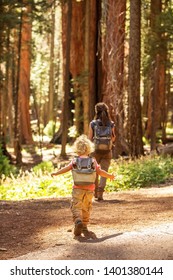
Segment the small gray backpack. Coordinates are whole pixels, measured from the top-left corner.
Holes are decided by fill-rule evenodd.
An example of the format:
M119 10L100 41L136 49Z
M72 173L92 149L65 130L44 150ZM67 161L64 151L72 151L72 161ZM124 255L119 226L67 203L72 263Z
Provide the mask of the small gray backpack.
M72 174L74 182L74 183L76 186L81 185L87 185L94 184L96 179L96 169L94 159L91 157L84 158L80 157L75 157L72 164Z

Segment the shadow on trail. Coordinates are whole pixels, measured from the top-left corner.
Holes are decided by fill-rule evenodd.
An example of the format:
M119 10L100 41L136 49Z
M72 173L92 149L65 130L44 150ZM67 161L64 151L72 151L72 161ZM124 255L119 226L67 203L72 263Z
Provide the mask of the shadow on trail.
M99 243L105 241L105 240L113 238L123 234L124 233L119 233L117 234L113 234L99 238L96 237L95 239L87 239L86 237L80 236L76 238L75 239L82 243Z
M95 202L100 204L104 203L115 204L123 203L127 203L127 201L125 200L112 199L106 200L105 198L104 202Z

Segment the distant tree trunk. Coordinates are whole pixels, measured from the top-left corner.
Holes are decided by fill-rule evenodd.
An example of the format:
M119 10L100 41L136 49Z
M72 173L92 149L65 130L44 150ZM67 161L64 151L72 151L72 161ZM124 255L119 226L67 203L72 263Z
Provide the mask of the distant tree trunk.
M96 44L97 24L96 26L97 19L96 0L87 0L89 1L85 1L85 14L84 45L84 69L83 74L84 72L82 91L82 95L83 113L82 111L83 119L83 133L88 135L88 131L89 123L92 117L95 103L95 95L96 88L95 84L96 80Z
M91 101L90 116L92 120L95 114L94 108L96 103L102 101L102 88L103 86L102 81L103 77L102 60L102 46L103 48L102 26L103 21L102 14L103 13L102 0L97 0L96 5L96 77L95 81L96 83L95 93Z
M89 84L89 59L90 51L89 47L90 43L89 41L90 31L90 0L86 1L85 2L85 40L84 59L84 71L85 75L84 82L84 86L82 92L83 110L83 125L84 133L87 134L89 123L89 89L90 91ZM94 38L90 38L91 41ZM94 1L95 3L95 0Z
M1 73L1 75L4 75L4 79L0 79L2 80L0 92L0 146L2 143L3 149L4 150L6 150L6 134L8 123L7 115L8 109L8 102L7 85L7 65L8 63L6 61L6 71L5 75Z
M63 46L63 50L65 50L65 52L63 56L63 59L65 59L64 70L64 97L62 113L62 128L61 155L62 157L66 157L66 148L68 132L68 119L69 103L70 83L70 50L71 32L71 28L72 8L72 0L68 0L66 4L65 3L66 13L66 33L65 42L66 42L65 49Z
M97 25L98 21L97 14L97 4L100 8L100 1L96 4L96 0L83 1L77 2L74 0L73 3L72 29L71 50L71 62L70 67L73 80L75 99L75 123L77 131L77 134L83 133L88 134L88 129L89 123L93 116L96 99L96 54L97 50L96 46L97 36Z
M158 17L160 16L161 10L161 0L151 0L151 32L152 38L156 38L153 42L151 56L151 74L150 72L151 80L151 87L149 96L148 115L148 120L146 133L146 137L151 139L151 150L155 150L156 148L156 132L160 125L161 119L161 101L160 80L160 61L161 63L160 56L160 52L159 48L160 40L160 34L158 31Z
M16 164L21 166L22 162L21 143L20 132L21 131L19 113L19 90L20 72L20 57L21 51L22 33L22 15L23 11L21 7L21 13L19 29L18 44L17 52L18 50L17 57L17 64L16 83L15 93L14 104L15 113L14 130L14 149L16 160Z
M157 118L158 106L157 106L159 99L159 95L157 99L157 96L159 88L158 87L158 83L157 81L159 77L158 76L157 68L158 66L158 58L153 64L151 69L152 73L151 76L152 80L151 89L151 94L150 98L151 98L150 104L151 122L151 129L150 133L151 141L151 150L155 150L156 146L156 133L158 125L157 124Z
M1 92L2 89L2 96L0 92L0 145L2 149L3 154L8 157L11 163L12 161L12 157L8 151L7 150L7 140L8 138L8 143L12 144L14 140L13 137L13 105L12 98L11 77L11 68L12 70L11 63L11 56L7 55L6 57L5 72L4 78L0 88ZM10 29L6 29L6 40L4 43L6 48L6 52L10 54Z
M1 76L0 83L0 145L2 141L2 133L3 135L2 130L2 101L3 85L3 78L2 80L3 75L1 67L0 68L0 78ZM3 30L4 29L0 28L0 53L1 55L5 54L3 52ZM3 5L0 5L0 14L3 14L4 13L4 9ZM5 25L0 26L2 27Z
M1 20L0 37L0 86L0 148L2 151L2 153L10 159L11 159L10 155L7 150L6 145L6 135L8 124L8 120L7 115L9 102L8 101L7 80L7 76L8 60L9 56L7 55L9 52L9 28L3 22L3 20ZM3 15L5 12L5 8L1 3L0 8L0 15ZM4 66L6 66L6 73L4 73ZM6 36L5 36L7 33L7 39ZM10 109L12 110L12 106Z
M85 75L84 70L84 61L85 29L85 25L84 21L85 15L85 2L83 1L78 2L74 0L72 2L72 16L71 39L70 62L70 71L72 76L73 82L74 95L75 103L74 122L76 129L77 136L78 135L82 133L83 133L83 109L82 94L84 85L83 84L83 80Z
M20 133L21 143L24 144L29 144L33 143L30 121L30 109L29 105L30 97L30 77L31 55L31 28L32 26L30 12L31 14L31 5L28 0L23 0L23 6L24 8L22 14L22 19L21 40L21 45L22 45L20 53L20 57L19 90L19 99L20 123Z
M161 100L160 104L161 108L160 112L161 118L162 136L162 143L166 143L166 130L168 110L168 94L166 94L166 73L167 71L166 66L168 61L168 57L167 52L168 47L165 33L163 31L160 35L160 40L161 44L160 51L160 72L159 76L160 76L159 86L161 98ZM164 6L164 9L168 8L168 2L166 2ZM162 12L162 7L161 10Z
M124 135L124 108L123 104L124 98L123 90L124 74L124 51L125 29L126 1L127 0L121 0L117 1L109 0L107 6L105 8L107 12L106 33L103 51L103 63L104 73L103 96L103 100L110 106L112 114L113 119L115 123L116 135L116 140L114 152L115 157L122 154L124 150L127 150L127 144L125 144Z
M170 84L171 86L171 76L170 69L167 69L166 80L166 115L168 119L168 113L171 108L171 113L169 119L169 120L171 123L172 125L173 123L173 119L172 108L171 104L172 106L171 102L172 104L171 100L172 96L171 88ZM169 63L169 59L167 58L168 59L167 63ZM165 144L165 141L163 141L163 144Z
M54 44L55 36L55 8L54 3L51 8L51 21L52 25L51 26L50 43L50 62L49 79L49 99L48 103L47 122L51 120L55 121L55 117L54 106L54 86L55 82L54 75L54 67L55 63L54 59L55 59L54 51L55 43Z
M7 90L8 100L7 113L6 111L8 118L8 128L9 142L10 144L14 143L14 134L13 136L14 129L13 112L12 107L14 110L13 97L13 89L12 78L13 70L12 72L13 64L12 59L10 56L7 60L6 71L6 86ZM8 42L7 50L11 53L12 51L10 47L10 37L9 35Z
M140 49L141 45L140 36L140 31L141 23L140 25L141 17L141 0L131 0L130 3L130 46L129 55L129 87L128 91L129 103L129 141L130 153L133 158L137 157L143 154L142 133L141 107L140 98Z
M160 101L160 125L162 129L162 142L165 143L166 141L166 133L167 115L167 108L166 91L166 65L165 65L167 53L166 55L166 49L163 49L161 53L160 51L160 59L159 76L159 83Z
M88 80L89 86L89 91L88 118L85 125L84 130L85 133L88 134L88 127L89 123L93 117L94 113L94 107L96 103L96 98L98 94L98 90L97 77L99 82L100 81L97 75L97 70L98 70L96 66L98 61L97 54L98 31L99 19L100 21L101 14L99 14L99 10L101 9L101 1L97 0L92 0L90 1L89 10L89 35L88 39L89 45L89 82Z

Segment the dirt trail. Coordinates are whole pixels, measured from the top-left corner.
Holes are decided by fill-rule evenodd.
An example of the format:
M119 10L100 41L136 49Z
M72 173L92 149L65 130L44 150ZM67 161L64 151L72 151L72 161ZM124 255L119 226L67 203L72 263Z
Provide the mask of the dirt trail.
M83 260L96 259L105 259L109 260L114 259L146 259L169 260L173 260L173 185L163 186L123 192L105 194L105 201L100 203L93 201L93 208L91 218L90 229L96 233L97 240L87 240L82 237L78 239L73 239L73 228L70 208L70 198L29 200L18 202L0 201L0 213L1 227L0 250L1 260L10 259L49 259L74 260L79 259Z

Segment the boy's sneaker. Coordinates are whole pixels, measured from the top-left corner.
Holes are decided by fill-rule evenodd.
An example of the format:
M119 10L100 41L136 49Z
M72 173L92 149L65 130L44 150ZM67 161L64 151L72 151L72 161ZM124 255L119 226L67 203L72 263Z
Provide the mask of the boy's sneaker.
M96 239L97 238L94 232L88 230L88 229L85 225L82 230L82 232L85 237L85 238L90 239L91 238L92 239Z
M82 232L83 225L81 220L79 219L75 221L74 235L76 236L80 236Z

